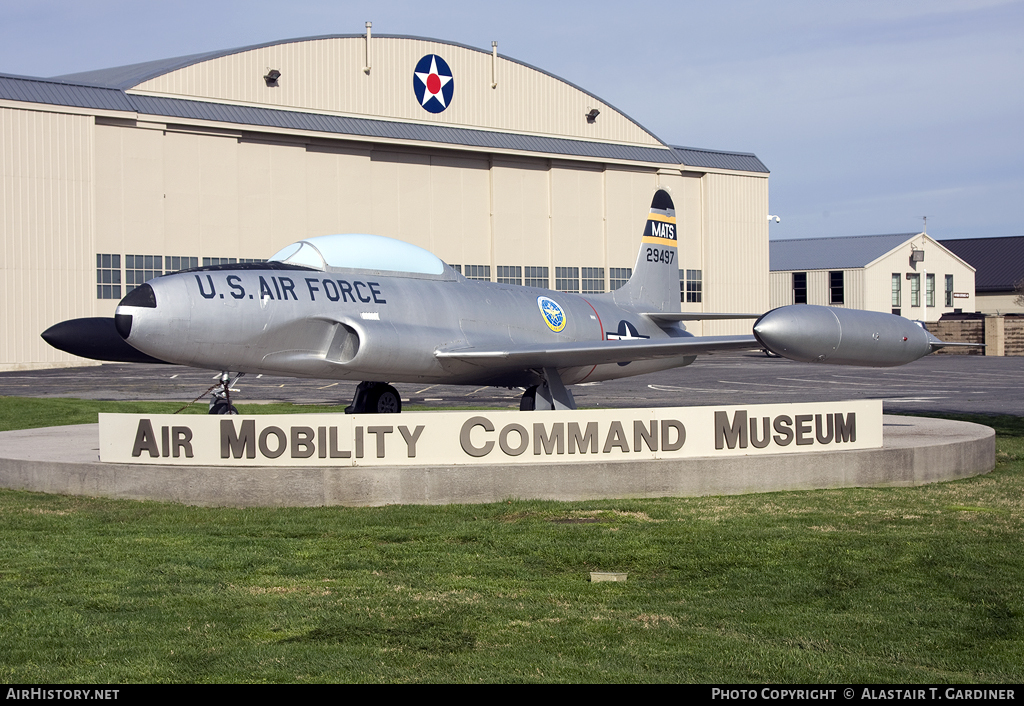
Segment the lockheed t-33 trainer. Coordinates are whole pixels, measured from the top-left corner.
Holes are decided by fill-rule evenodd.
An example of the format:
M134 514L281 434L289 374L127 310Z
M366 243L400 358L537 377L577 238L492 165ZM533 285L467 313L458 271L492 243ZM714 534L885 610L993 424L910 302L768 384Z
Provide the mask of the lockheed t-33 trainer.
M891 314L806 305L787 306L762 314L680 314L675 211L668 192L656 191L633 272L625 286L606 294L578 295L528 287L469 280L426 250L394 239L360 234L314 236L284 248L267 262L208 266L160 276L134 289L118 305L113 323L108 319L79 319L59 323L42 334L46 342L70 353L103 360L152 360L220 371L361 381L348 412L400 412L400 396L390 383L441 383L525 388L520 409L575 409L568 385L626 377L687 365L701 353L762 348L798 361L882 367L907 364L945 345L914 322ZM697 337L686 331L684 320L754 318L753 335ZM210 406L213 413L233 413L229 400Z

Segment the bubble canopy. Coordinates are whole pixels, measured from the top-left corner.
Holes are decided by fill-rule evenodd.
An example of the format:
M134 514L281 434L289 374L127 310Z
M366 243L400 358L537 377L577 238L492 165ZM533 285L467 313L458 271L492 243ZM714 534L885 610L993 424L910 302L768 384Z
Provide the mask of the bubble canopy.
M269 261L277 261L324 270L331 268L379 270L420 274L441 275L444 271L444 263L430 252L414 245L387 237L367 234L338 234L312 237L287 246L271 257Z

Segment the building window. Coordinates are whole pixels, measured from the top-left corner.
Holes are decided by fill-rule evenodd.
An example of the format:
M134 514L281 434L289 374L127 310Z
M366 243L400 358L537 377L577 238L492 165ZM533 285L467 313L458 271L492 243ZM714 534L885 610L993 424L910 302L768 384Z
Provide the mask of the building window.
M556 280L555 289L559 291L566 292L579 293L579 267L556 267Z
M230 264L237 264L237 258L210 258L204 257L202 261L204 267L210 266Z
M544 267L525 266L525 286L546 289L549 287L549 267Z
M681 301L689 303L698 303L702 302L702 270L696 270L688 269L679 271L680 277L680 287Z
M125 290L126 294L132 291L138 286L153 278L163 274L163 256L143 255L125 255Z
M902 278L900 273L892 273L892 301L891 303L893 307L901 307L901 286Z
M915 273L916 274L908 274L908 278L910 282L911 307L920 307L920 275Z
M96 260L97 299L121 299L121 256L117 254L97 254Z
M489 265L465 265L465 270L464 274L468 280L489 281L491 278Z
M844 275L843 271L829 271L830 304L845 304L844 279Z
M953 293L954 289L953 280L953 275L947 274L945 277L945 307L953 307Z
M610 277L609 286L609 291L614 291L625 285L631 277L632 273L632 268L610 268L609 273Z
M169 273L198 267L198 257L193 257L164 256L165 272Z
M793 288L794 304L807 304L807 272L794 272L792 277L793 283Z
M582 270L582 294L594 294L605 292L604 281L604 268L583 267Z
M926 275L926 303L928 307L935 307L935 276L932 272Z
M498 266L497 268L497 282L503 284L522 285L522 266Z

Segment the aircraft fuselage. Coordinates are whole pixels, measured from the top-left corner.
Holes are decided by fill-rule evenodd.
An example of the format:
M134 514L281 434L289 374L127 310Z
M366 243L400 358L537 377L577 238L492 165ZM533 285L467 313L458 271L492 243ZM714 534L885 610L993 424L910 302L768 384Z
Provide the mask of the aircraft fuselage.
M299 268L233 269L222 266L166 275L150 281L153 302L129 295L117 309L118 328L133 347L169 362L218 370L348 380L524 386L539 384L538 372L517 367L437 358L435 351L587 341L613 341L617 339L692 337L679 322L659 325L642 316L636 309L615 301L615 294L579 295L521 286L468 280L446 266L440 275L337 270L332 272ZM565 384L612 379L688 365L695 357L687 355L648 360L558 369Z

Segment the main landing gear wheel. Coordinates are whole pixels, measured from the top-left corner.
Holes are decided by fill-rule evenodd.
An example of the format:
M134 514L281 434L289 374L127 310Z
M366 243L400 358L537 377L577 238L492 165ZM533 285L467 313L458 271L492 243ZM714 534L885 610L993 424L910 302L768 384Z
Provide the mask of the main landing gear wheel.
M368 395L367 402L368 411L372 413L399 413L401 410L401 400L399 394L396 389L389 385L375 387Z
M211 406L208 413L212 415L237 415L238 413L236 408L231 404L225 401L218 401Z
M376 414L401 413L401 399L397 390L392 386L382 382L362 382L357 386L352 404L345 408L345 414Z

